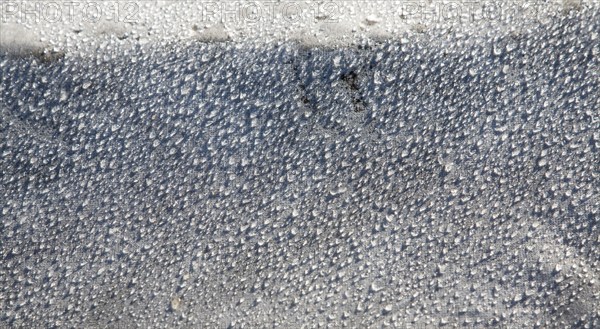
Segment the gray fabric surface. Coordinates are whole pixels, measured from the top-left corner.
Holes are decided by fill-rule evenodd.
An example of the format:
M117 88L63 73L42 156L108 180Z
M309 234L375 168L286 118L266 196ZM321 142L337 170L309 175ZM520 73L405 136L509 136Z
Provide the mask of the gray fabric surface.
M600 142L598 12L589 12L576 16L563 16L531 29L480 36L427 33L403 42L393 40L346 48L311 48L292 43L265 45L226 43L173 44L135 48L129 55L99 54L97 61L75 56L0 57L0 224L0 327L113 328L193 328L410 327L600 327L599 150Z

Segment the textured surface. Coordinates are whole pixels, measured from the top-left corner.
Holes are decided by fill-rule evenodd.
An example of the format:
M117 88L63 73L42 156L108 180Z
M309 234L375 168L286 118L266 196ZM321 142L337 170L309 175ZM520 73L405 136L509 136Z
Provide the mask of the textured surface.
M309 48L291 43L257 46L236 43L178 44L132 48L128 54L100 53L97 59L72 57L0 58L0 221L0 326L19 327L247 327L400 327L439 326L600 327L599 152L600 142L598 13L585 12L551 20L534 28L476 36L432 32L405 40L363 44L352 48Z

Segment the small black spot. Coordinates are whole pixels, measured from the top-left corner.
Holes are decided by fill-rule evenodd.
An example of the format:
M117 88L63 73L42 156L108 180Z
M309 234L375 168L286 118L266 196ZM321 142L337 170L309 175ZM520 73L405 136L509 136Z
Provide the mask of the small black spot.
M39 62L42 64L49 64L55 62L57 62L63 58L64 58L65 54L64 52L60 51L55 51L41 50L34 53L33 52L33 57Z
M357 91L358 90L357 79L357 74L353 71L349 71L351 72L342 75L341 78L344 82L348 84L353 91Z
M353 105L354 105L354 112L360 112L364 111L365 107L364 102L359 92L358 80L358 76L356 72L352 71L342 75L340 78L348 86Z

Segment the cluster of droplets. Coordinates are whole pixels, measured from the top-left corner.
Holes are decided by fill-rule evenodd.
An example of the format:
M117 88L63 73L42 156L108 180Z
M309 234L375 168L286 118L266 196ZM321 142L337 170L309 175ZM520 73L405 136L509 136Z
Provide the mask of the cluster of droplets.
M557 19L538 29L472 39L464 35L424 35L415 39L363 44L347 49L308 48L287 43L257 46L225 43L138 47L127 55L96 61L70 56L50 62L27 58L0 57L0 92L2 96L0 131L1 267L2 323L16 327L119 327L320 327L485 326L546 327L556 325L600 326L599 217L599 56L597 14L577 19Z

